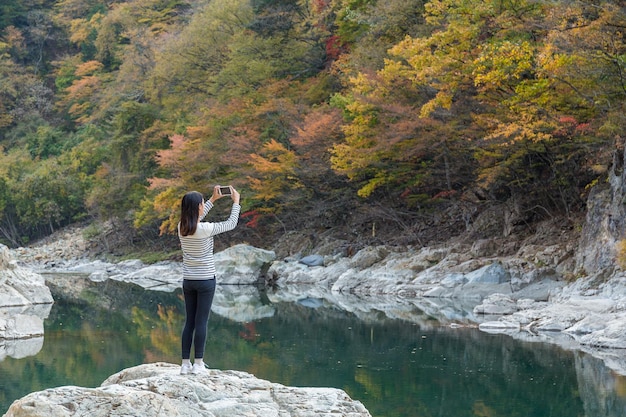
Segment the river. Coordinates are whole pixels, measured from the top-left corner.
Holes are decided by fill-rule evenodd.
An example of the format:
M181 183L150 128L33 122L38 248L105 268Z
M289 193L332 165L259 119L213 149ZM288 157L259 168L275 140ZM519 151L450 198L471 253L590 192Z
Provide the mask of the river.
M252 289L257 304L249 306L251 287L229 287L227 306L218 302L209 322L209 336L205 359L212 368L248 371L260 378L291 386L333 387L343 389L354 399L361 401L374 417L621 417L626 416L626 377L615 375L601 361L581 352L568 351L553 345L515 340L507 336L487 334L470 327L452 328L428 316L418 323L378 312L370 312L366 318L314 299L304 299L297 302L272 302L272 289ZM78 298L54 294L56 300L45 323L45 335L40 351L30 356L17 358L9 356L0 359L0 410L4 413L13 401L31 392L62 385L96 387L110 375L128 367L155 361L179 363L180 332L183 322L183 303L180 291L171 293L145 290L130 284L108 281L94 284ZM238 292L248 294L238 301Z

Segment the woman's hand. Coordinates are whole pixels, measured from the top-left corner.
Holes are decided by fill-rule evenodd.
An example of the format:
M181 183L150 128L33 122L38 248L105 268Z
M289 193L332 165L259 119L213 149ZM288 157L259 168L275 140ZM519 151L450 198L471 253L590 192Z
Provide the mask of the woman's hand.
M231 190L231 197L234 204L239 204L240 202L240 193L232 186L230 186Z
M209 200L212 204L217 200L224 196L221 194L219 189L220 187L219 185L215 185L213 189L213 193Z

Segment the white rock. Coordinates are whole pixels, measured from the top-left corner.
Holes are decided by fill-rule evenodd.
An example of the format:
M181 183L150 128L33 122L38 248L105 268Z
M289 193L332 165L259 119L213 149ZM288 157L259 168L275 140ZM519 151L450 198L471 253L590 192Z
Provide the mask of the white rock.
M501 284L510 281L510 274L503 268L501 264L497 263L492 263L494 264L487 265L481 268L466 274L466 278L468 283L475 284L479 283L484 284Z
M44 332L43 320L48 316L53 299L43 277L26 268L18 266L14 261L11 253L6 246L0 244L0 340L5 339L9 340L24 339L41 336ZM14 342L13 344L14 350L19 350ZM35 306L45 306L39 309Z
M226 284L252 284L258 282L263 267L270 264L276 257L274 252L243 244L239 244L214 254L217 269L219 282Z
M352 400L343 390L331 388L302 388L290 387L259 379L246 372L210 370L204 375L179 375L179 365L161 363L142 365L124 370L110 377L98 388L86 388L67 386L32 393L14 402L4 417L28 416L33 417L87 416L92 417L125 416L159 417L164 416L184 416L229 417L233 416L266 417L337 417L370 417L371 415L359 401Z
M508 296L503 294L492 294L484 299L482 303L474 308L474 313L478 314L493 315L509 315L517 311L517 303Z

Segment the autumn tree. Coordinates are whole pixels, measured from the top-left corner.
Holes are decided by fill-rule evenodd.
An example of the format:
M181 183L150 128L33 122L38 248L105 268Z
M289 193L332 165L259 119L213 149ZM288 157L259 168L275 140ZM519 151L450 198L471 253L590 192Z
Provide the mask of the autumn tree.
M363 72L352 78L350 93L336 96L335 102L344 112L347 122L344 128L346 142L334 146L333 167L361 185L360 195L367 196L384 185L408 184L407 199L424 192L431 197L477 185L484 190L485 195L499 200L521 195L529 207L541 207L541 212L567 211L580 204L580 189L594 177L590 167L598 142L589 128L599 108L590 99L590 79L601 85L610 86L584 70L593 66L574 45L582 46L582 40L575 41L577 31L585 31L587 43L606 38L610 31L607 21L619 28L620 12L609 5L590 14L580 5L561 5L567 12L543 3L520 1L507 3L442 0L426 3L425 22L433 28L429 36L407 37L391 48L384 67L376 74ZM601 67L598 77L620 76L619 66ZM617 56L619 48L597 52L606 56ZM552 19L544 19L547 10L555 12ZM581 47L586 54L598 45ZM563 30L563 25L573 25L572 30ZM570 129L569 120L574 120L575 130Z
M229 46L232 39L243 31L252 18L252 8L247 0L228 1L218 0L209 3L199 11L193 15L190 21L179 34L169 37L162 47L156 51L156 62L154 70L148 80L148 97L154 102L164 106L174 114L178 113L183 114L189 111L185 109L193 106L194 101L201 101L214 90L217 76L228 60L230 51Z

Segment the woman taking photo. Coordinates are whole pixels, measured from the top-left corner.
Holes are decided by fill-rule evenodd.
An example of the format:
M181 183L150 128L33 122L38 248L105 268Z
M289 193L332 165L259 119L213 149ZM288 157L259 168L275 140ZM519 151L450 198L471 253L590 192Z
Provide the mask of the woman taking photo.
M185 305L185 323L182 333L182 359L181 374L198 374L205 371L205 365L203 359L207 333L207 325L216 286L216 270L213 251L214 243L213 236L235 229L237 225L240 211L240 195L232 186L226 187L215 186L211 197L205 202L201 193L194 191L189 192L183 196L181 204L181 217L178 226L178 233L183 254L183 290ZM226 221L214 223L202 221L213 206L214 202L228 194L231 196L233 203L230 215ZM194 348L194 362L192 366L190 358L192 343Z

